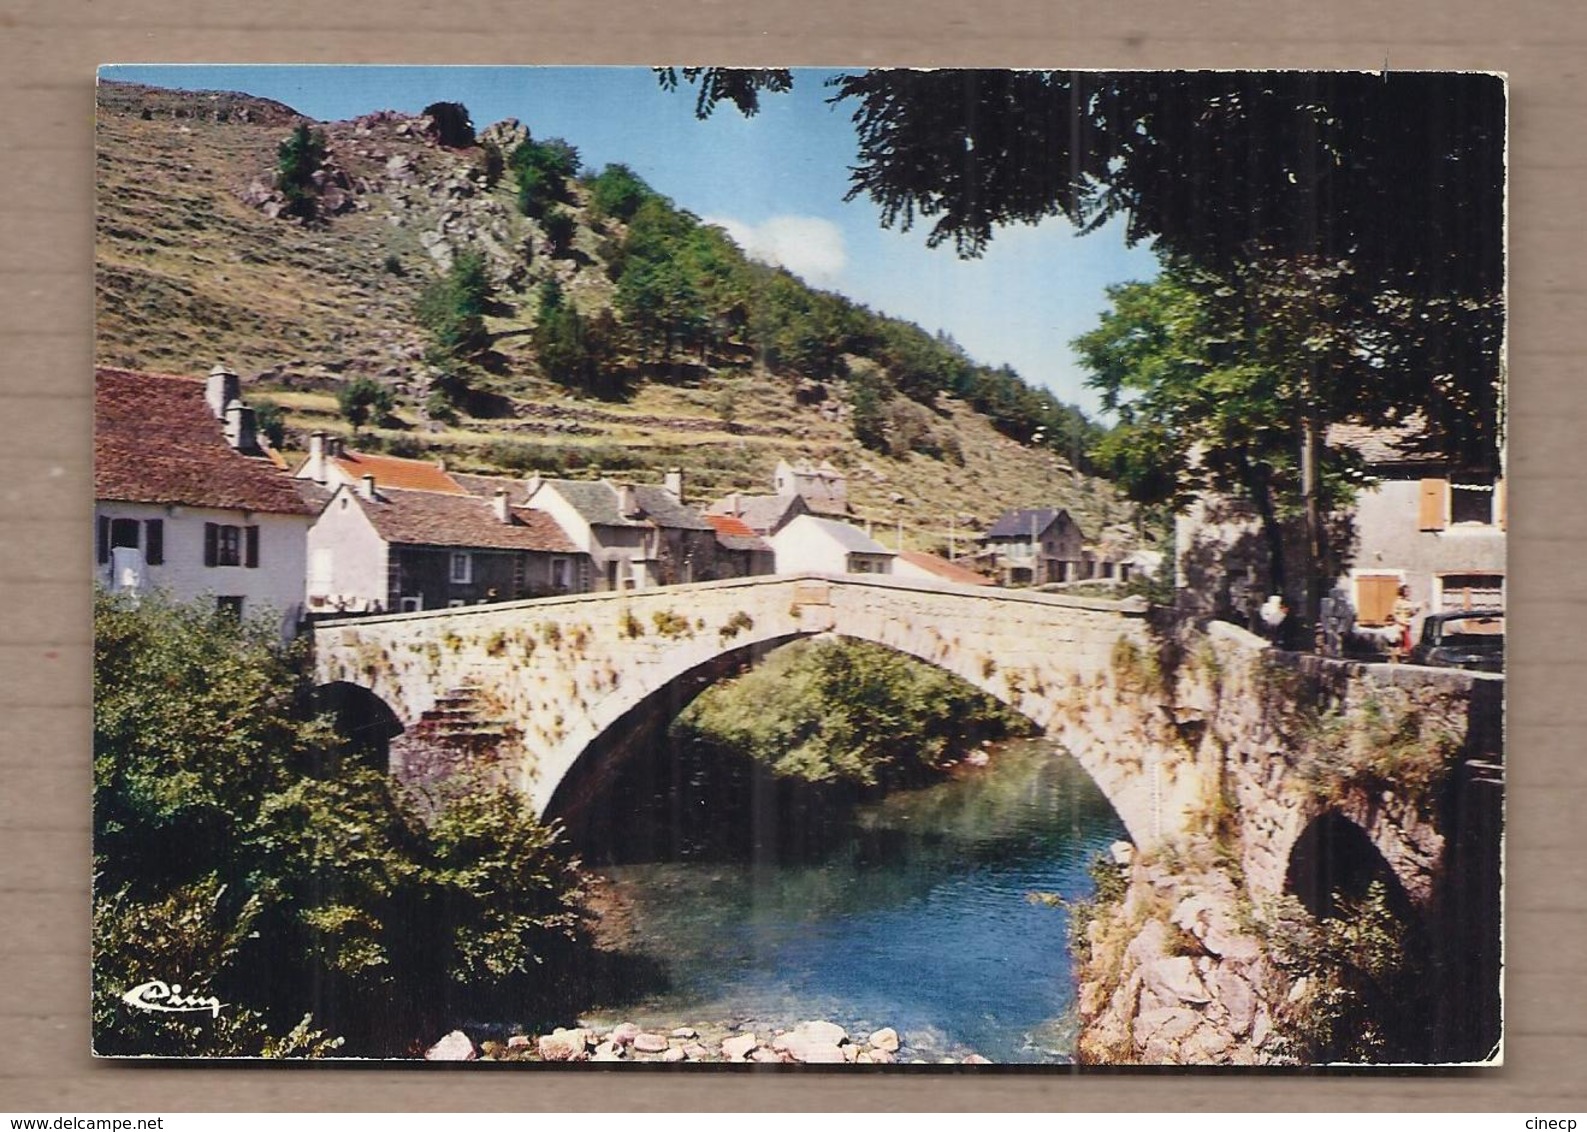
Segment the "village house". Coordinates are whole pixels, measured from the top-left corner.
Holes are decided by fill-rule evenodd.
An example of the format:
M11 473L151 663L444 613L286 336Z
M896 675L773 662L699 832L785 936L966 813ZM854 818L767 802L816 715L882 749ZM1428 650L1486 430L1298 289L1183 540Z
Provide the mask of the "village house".
M811 572L833 574L892 574L895 553L875 541L857 527L832 519L809 515L801 515L793 519L769 539L775 552L776 572L782 574Z
M373 475L383 488L450 494L467 494L460 483L439 463L356 451L346 448L344 439L318 431L311 435L309 455L294 474L298 479L310 481L333 489L342 485L358 487L366 476Z
M899 550L894 558L892 573L897 577L962 585L988 586L993 584L992 579L949 561L937 555L919 551Z
M735 492L712 504L706 512L707 519L713 516L726 516L739 520L755 534L764 538L773 535L798 515L813 513L803 497L795 494L781 495L748 495Z
M993 574L1004 585L1035 585L1078 581L1100 575L1097 556L1086 553L1084 533L1065 510L1052 508L1012 509L1004 513L981 540Z
M771 574L775 572L775 553L770 543L761 537L742 520L734 516L707 513L704 517L716 532L719 562L732 571L723 570L722 576L746 576Z
M314 614L405 612L578 592L588 588L589 562L548 513L511 505L503 487L487 499L462 491L415 490L383 486L372 472L355 486L344 483L335 488L309 535L308 606Z
M1399 586L1404 585L1422 613L1505 606L1506 522L1505 481L1493 470L1473 470L1447 458L1418 451L1416 440L1422 427L1415 421L1399 429L1372 429L1337 424L1328 433L1329 445L1356 449L1377 484L1358 492L1352 515L1354 550L1337 586L1351 603L1358 626L1387 625Z
M712 524L682 501L683 483L681 471L668 472L664 485L640 485L602 480L583 481L529 477L524 486L526 503L551 515L589 559L593 572L589 588L602 592L715 580L740 576L756 563L752 549L725 546Z
M269 612L279 617L283 636L295 632L302 611L307 539L314 508L256 434L253 411L240 400L238 376L217 365L206 380L105 368L95 371L95 501L97 583L109 590L138 594L159 590L181 600L207 599L237 617Z
M846 475L825 460L819 465L802 462L796 465L784 460L779 461L774 471L774 493L778 496L799 496L812 514L840 518L852 515L848 500Z
M1335 424L1325 437L1329 447L1354 449L1375 483L1359 490L1350 509L1328 519L1328 539L1342 559L1331 597L1346 608L1357 627L1389 627L1400 586L1407 587L1410 601L1418 607L1412 636L1427 612L1503 607L1505 599L1506 515L1504 480L1492 469L1473 469L1419 444L1423 426L1415 419L1394 429ZM1176 524L1177 581L1181 605L1192 612L1254 625L1257 608L1272 591L1268 553L1254 509L1244 500L1211 495L1199 501ZM1285 561L1293 590L1303 576L1304 563L1294 553ZM1298 606L1299 592L1282 595L1292 608ZM1300 539L1293 531L1287 543L1298 547Z

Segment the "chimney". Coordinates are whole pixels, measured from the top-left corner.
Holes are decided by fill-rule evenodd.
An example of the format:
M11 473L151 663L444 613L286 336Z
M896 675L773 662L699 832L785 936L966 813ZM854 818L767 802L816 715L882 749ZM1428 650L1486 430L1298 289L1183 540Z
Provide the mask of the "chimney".
M683 503L683 472L681 468L674 467L667 471L664 478L664 489L678 502Z
M631 519L638 518L641 513L632 484L617 484L619 514L624 518Z
M735 517L742 517L743 511L740 492L735 491L728 496L727 505L727 510L729 514Z
M328 437L327 456L338 458L343 457L345 453L345 442L343 437L340 436Z
M508 501L508 494L505 488L497 488L492 499L493 510L498 521L504 524L510 524L512 519Z
M526 501L531 499L537 494L541 487L543 482L541 475L537 471L528 477L526 481Z
M239 452L248 455L262 455L257 440L255 411L238 399L234 399L227 405L225 415L224 434L229 445Z
M326 467L327 451L327 438L324 430L317 430L311 435L309 457L305 470L308 478L321 485L325 485L329 479Z
M376 477L372 474L364 474L361 479L360 493L363 498L369 501L377 501L376 482Z
M214 416L218 419L225 419L227 407L240 396L240 382L237 374L231 371L224 364L216 364L210 372L206 384L206 400Z

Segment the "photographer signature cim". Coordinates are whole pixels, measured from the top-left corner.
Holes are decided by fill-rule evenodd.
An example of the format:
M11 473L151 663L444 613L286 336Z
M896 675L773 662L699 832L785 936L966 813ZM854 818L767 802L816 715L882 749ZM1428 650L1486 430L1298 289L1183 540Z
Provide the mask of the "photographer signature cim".
M176 1013L208 1011L217 1019L223 1005L217 997L191 994L183 995L181 984L167 984L160 980L152 980L134 987L123 994L122 1001L129 1006L143 1011Z

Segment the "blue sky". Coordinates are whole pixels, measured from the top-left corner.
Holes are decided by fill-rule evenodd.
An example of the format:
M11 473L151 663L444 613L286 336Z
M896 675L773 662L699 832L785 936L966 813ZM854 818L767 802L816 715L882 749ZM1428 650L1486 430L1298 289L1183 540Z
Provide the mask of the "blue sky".
M726 106L704 123L695 119L693 90L666 93L647 68L184 66L106 66L101 77L186 89L235 90L279 100L318 120L340 120L384 108L416 113L435 100L463 102L478 128L508 117L519 118L538 138L561 136L577 147L587 167L622 161L682 207L723 226L756 257L782 263L814 285L835 290L878 310L951 334L978 362L1013 365L1025 378L1094 413L1097 399L1087 390L1068 342L1093 326L1106 305L1106 285L1155 275L1156 260L1145 247L1127 249L1118 223L1081 238L1062 220L1001 230L980 260L960 260L949 247L927 249L924 227L906 233L881 228L878 209L867 199L843 202L857 147L848 108L827 105L826 71L798 70L792 93L765 97L760 114L748 120Z

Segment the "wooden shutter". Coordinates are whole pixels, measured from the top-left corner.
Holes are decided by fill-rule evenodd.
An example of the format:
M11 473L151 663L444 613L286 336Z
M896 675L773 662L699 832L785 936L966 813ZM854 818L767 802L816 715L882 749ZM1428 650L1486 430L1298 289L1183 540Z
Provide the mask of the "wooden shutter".
M145 527L145 560L148 565L162 565L164 560L163 545L163 520L158 519L146 520Z
M1419 520L1419 529L1423 531L1444 530L1447 525L1449 482L1442 478L1425 478L1420 481Z
M1397 575L1359 575L1356 579L1357 603L1357 623L1363 625L1384 625L1390 622L1394 605L1397 599L1400 580Z
M1507 500L1506 481L1502 478L1495 480L1494 522L1503 530L1507 530Z
M99 516L97 525L96 548L96 559L99 564L109 563L110 555L110 527L111 521L108 516Z
M255 526L244 527L245 535L245 554L244 565L249 568L257 568L259 564L259 528Z
M204 523L204 565L208 567L216 566L218 559L218 524L212 523Z

